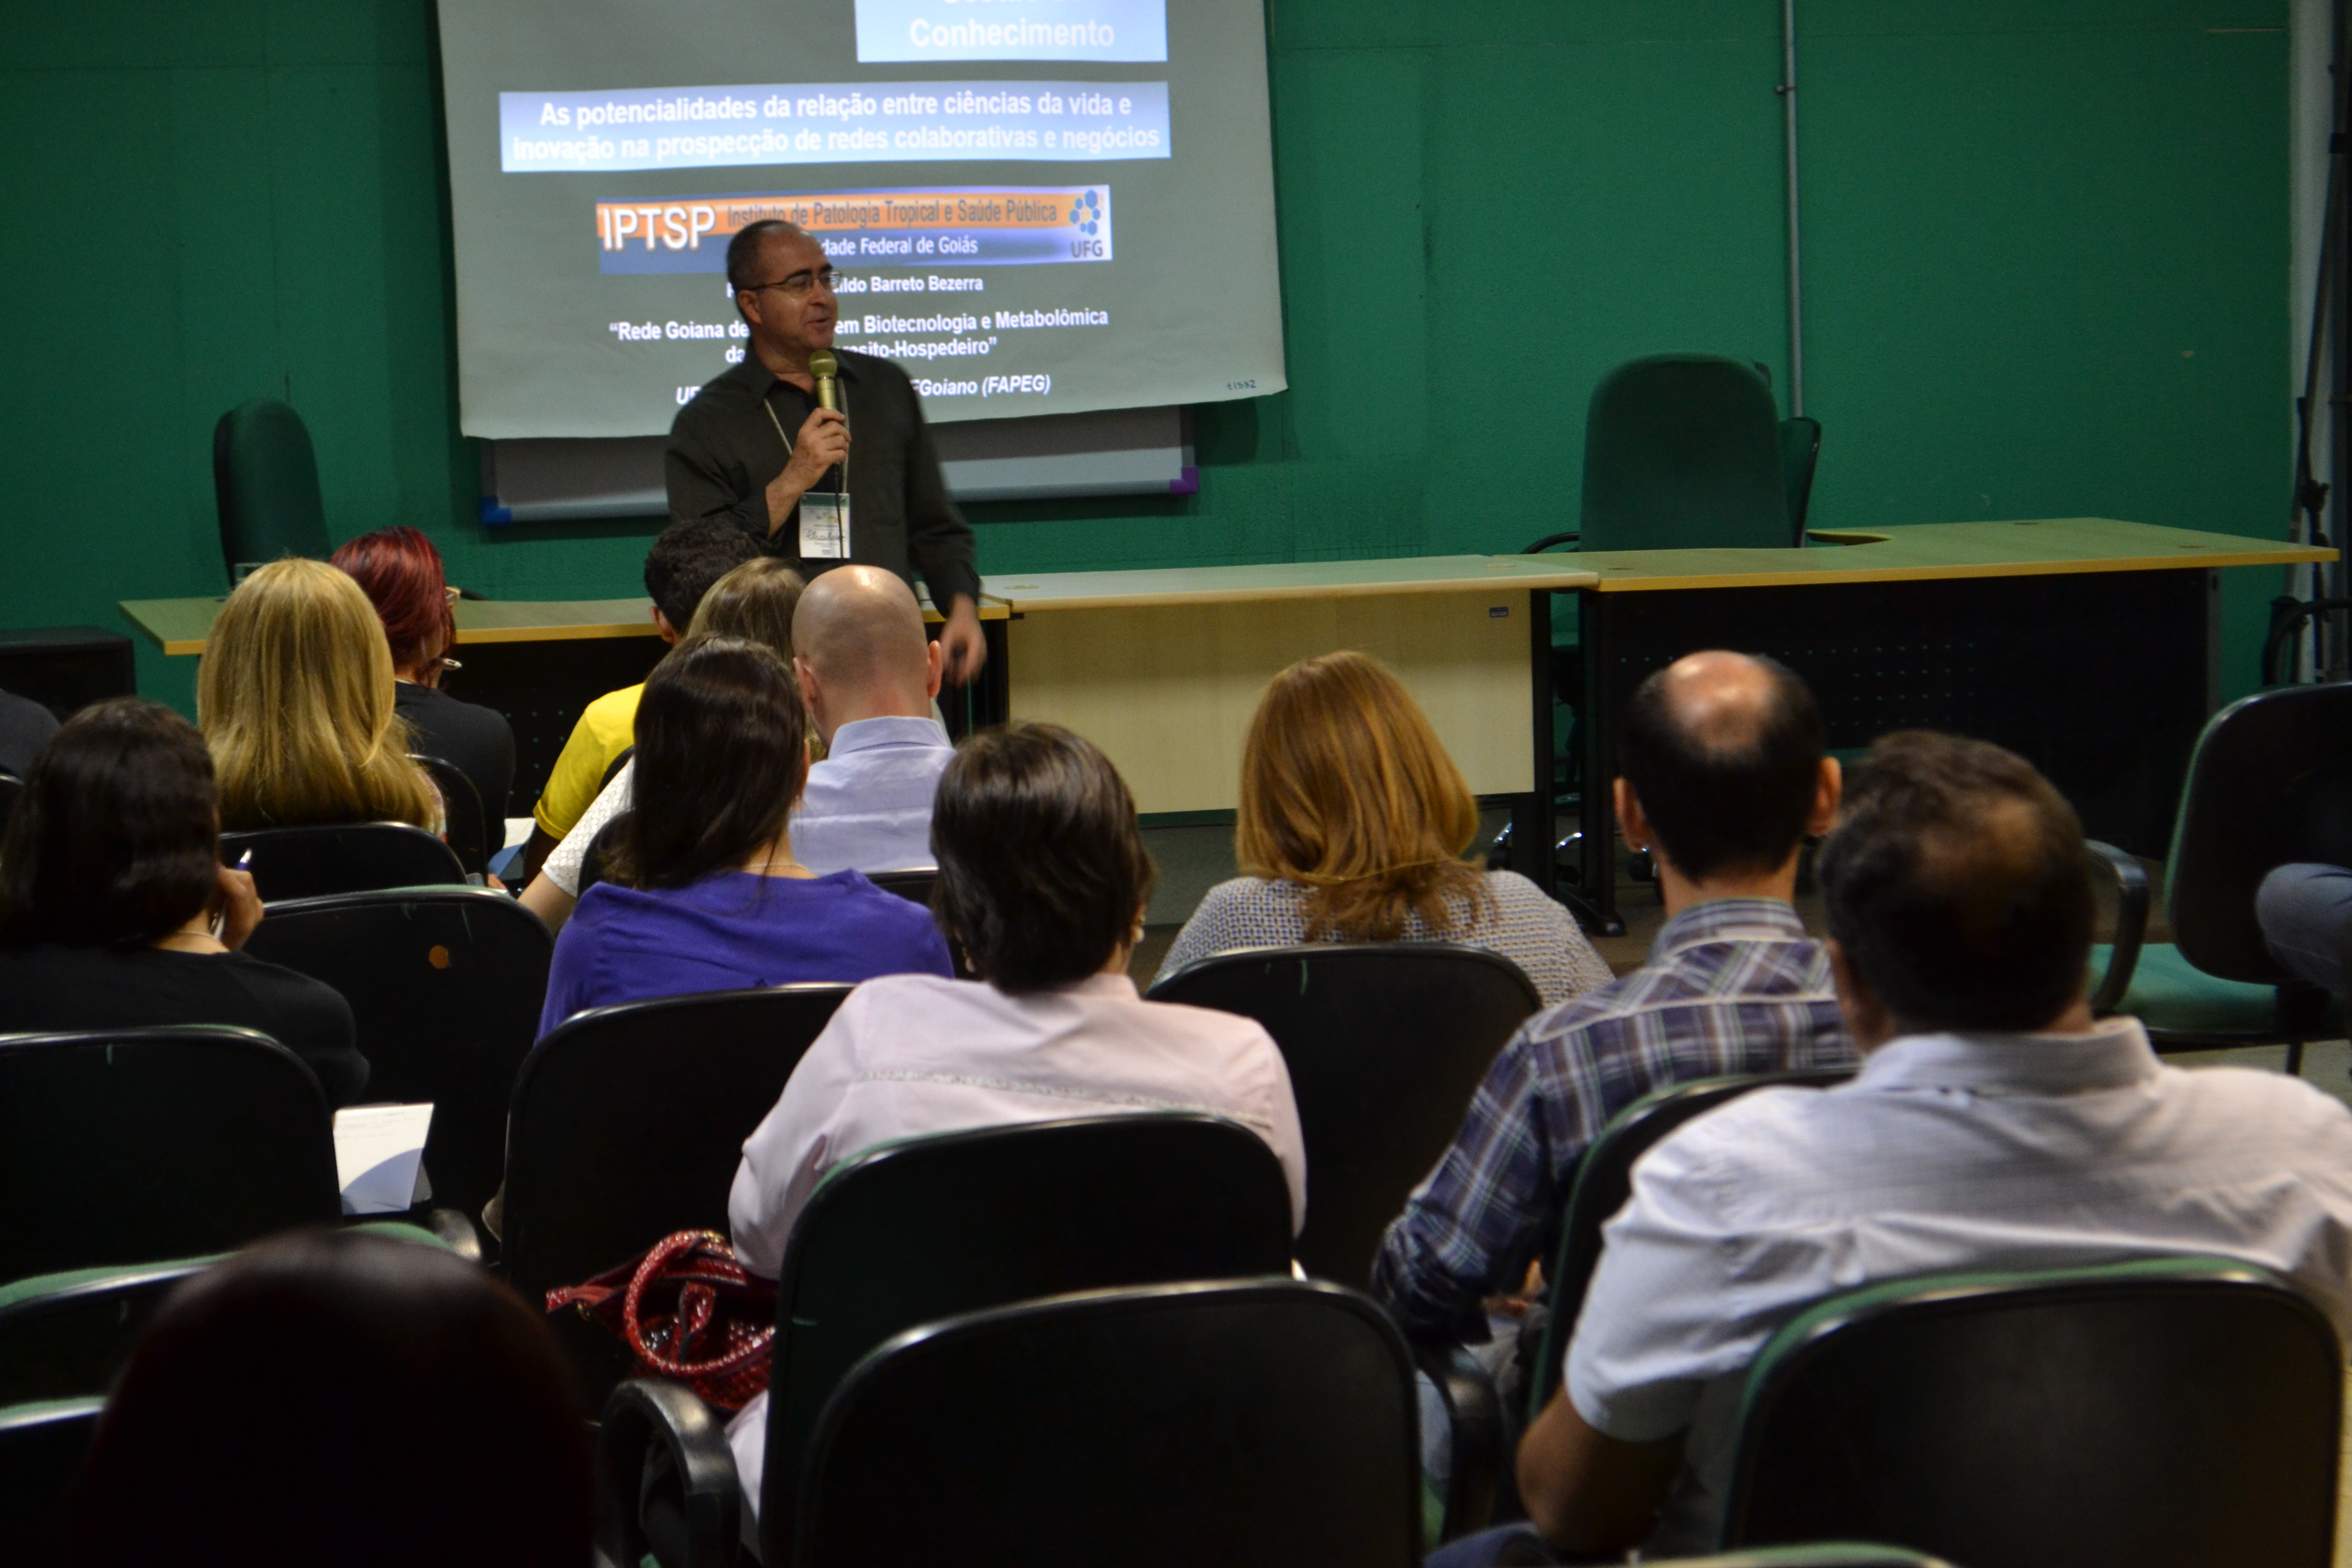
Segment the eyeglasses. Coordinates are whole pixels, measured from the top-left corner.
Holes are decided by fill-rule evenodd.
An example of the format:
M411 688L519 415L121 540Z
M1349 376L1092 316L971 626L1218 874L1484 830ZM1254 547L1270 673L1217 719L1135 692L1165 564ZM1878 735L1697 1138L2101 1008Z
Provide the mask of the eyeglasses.
M829 292L835 290L840 275L836 270L828 267L815 272L804 271L797 272L782 280L751 286L744 291L754 292L771 289L779 289L794 298L806 296L814 288L821 287Z

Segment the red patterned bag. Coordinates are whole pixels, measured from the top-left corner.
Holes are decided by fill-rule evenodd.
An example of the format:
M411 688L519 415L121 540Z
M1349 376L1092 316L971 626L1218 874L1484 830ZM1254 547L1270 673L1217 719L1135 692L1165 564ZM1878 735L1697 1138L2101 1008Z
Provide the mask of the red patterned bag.
M744 1270L726 1238L713 1232L682 1231L666 1237L637 1261L621 1265L585 1283L547 1291L546 1310L551 1314L569 1306L621 1337L647 1373L685 1384L709 1405L738 1411L767 1388L777 1303L776 1286Z

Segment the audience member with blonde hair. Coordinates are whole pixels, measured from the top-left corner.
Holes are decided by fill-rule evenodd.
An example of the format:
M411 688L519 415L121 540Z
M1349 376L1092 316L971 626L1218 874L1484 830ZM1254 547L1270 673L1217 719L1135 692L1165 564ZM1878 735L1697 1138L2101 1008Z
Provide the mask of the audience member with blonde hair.
M442 805L435 787L409 756L410 731L395 712L393 659L374 606L351 576L325 563L290 557L262 566L236 588L214 625L198 669L197 714L218 774L221 827L232 831L272 826L391 820L441 831Z
M798 572L781 559L759 556L725 574L702 595L689 625L686 640L719 636L740 637L765 646L790 664L793 658L793 627L804 584ZM613 817L631 808L636 768L633 758L624 763L545 860L522 894L522 900L553 930L560 930L575 908L588 847Z
M1515 872L1483 872L1462 858L1479 829L1476 800L1410 692L1381 662L1359 652L1340 652L1303 660L1276 676L1259 707L1244 744L1235 845L1242 877L1213 888L1177 937L1160 968L1162 978L1218 952L1323 941L1365 942L1444 941L1489 948L1520 965L1549 1005L1608 984L1612 973L1563 908Z

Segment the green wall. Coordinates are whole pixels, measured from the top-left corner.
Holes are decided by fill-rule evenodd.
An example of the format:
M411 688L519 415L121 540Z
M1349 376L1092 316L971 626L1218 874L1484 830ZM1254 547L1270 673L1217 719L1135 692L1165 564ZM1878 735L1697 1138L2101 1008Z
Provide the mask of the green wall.
M1696 349L1767 361L1786 393L1777 4L1769 0L1269 0L1270 63L1291 392L1196 412L1202 489L1188 498L976 507L983 572L1506 550L1574 521L1584 400L1603 370L1637 353ZM500 598L633 594L648 522L480 528L472 446L455 436L452 318L430 0L88 0L79 6L9 6L1 57L0 447L13 513L0 542L0 624L118 623L116 599L221 591L208 439L220 411L261 393L289 397L310 423L336 532L408 521L435 535L456 579ZM2284 530L2289 450L2287 49L2283 0L1802 0L1808 407L1827 427L1813 516L1817 527L2092 513L2273 536ZM2234 574L2224 678L2247 686L2272 573ZM141 650L142 685L185 705L193 666Z

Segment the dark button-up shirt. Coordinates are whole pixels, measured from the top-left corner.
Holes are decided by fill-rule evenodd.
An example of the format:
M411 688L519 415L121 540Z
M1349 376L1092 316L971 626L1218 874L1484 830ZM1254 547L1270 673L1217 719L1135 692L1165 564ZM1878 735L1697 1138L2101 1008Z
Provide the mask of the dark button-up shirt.
M887 569L909 579L919 573L941 612L961 594L979 597L972 534L948 494L916 394L905 372L887 361L845 350L835 350L852 442L847 471L851 512L850 560ZM816 402L812 395L778 378L747 348L745 360L706 384L676 416L666 454L667 489L672 518L724 520L746 530L768 553L795 562L806 576L840 562L800 560L798 514L788 515L771 537L765 490L790 459L777 426L794 440Z
M1533 1016L1500 1054L1473 1099L1456 1139L1390 1228L1375 1265L1371 1291L1412 1331L1451 1331L1483 1296L1517 1287L1540 1233L1570 1184L1585 1150L1616 1114L1654 1089L1699 1078L1853 1064L1823 948L1808 937L1793 908L1775 900L1735 899L1701 902L1682 911L1660 930L1643 969Z

